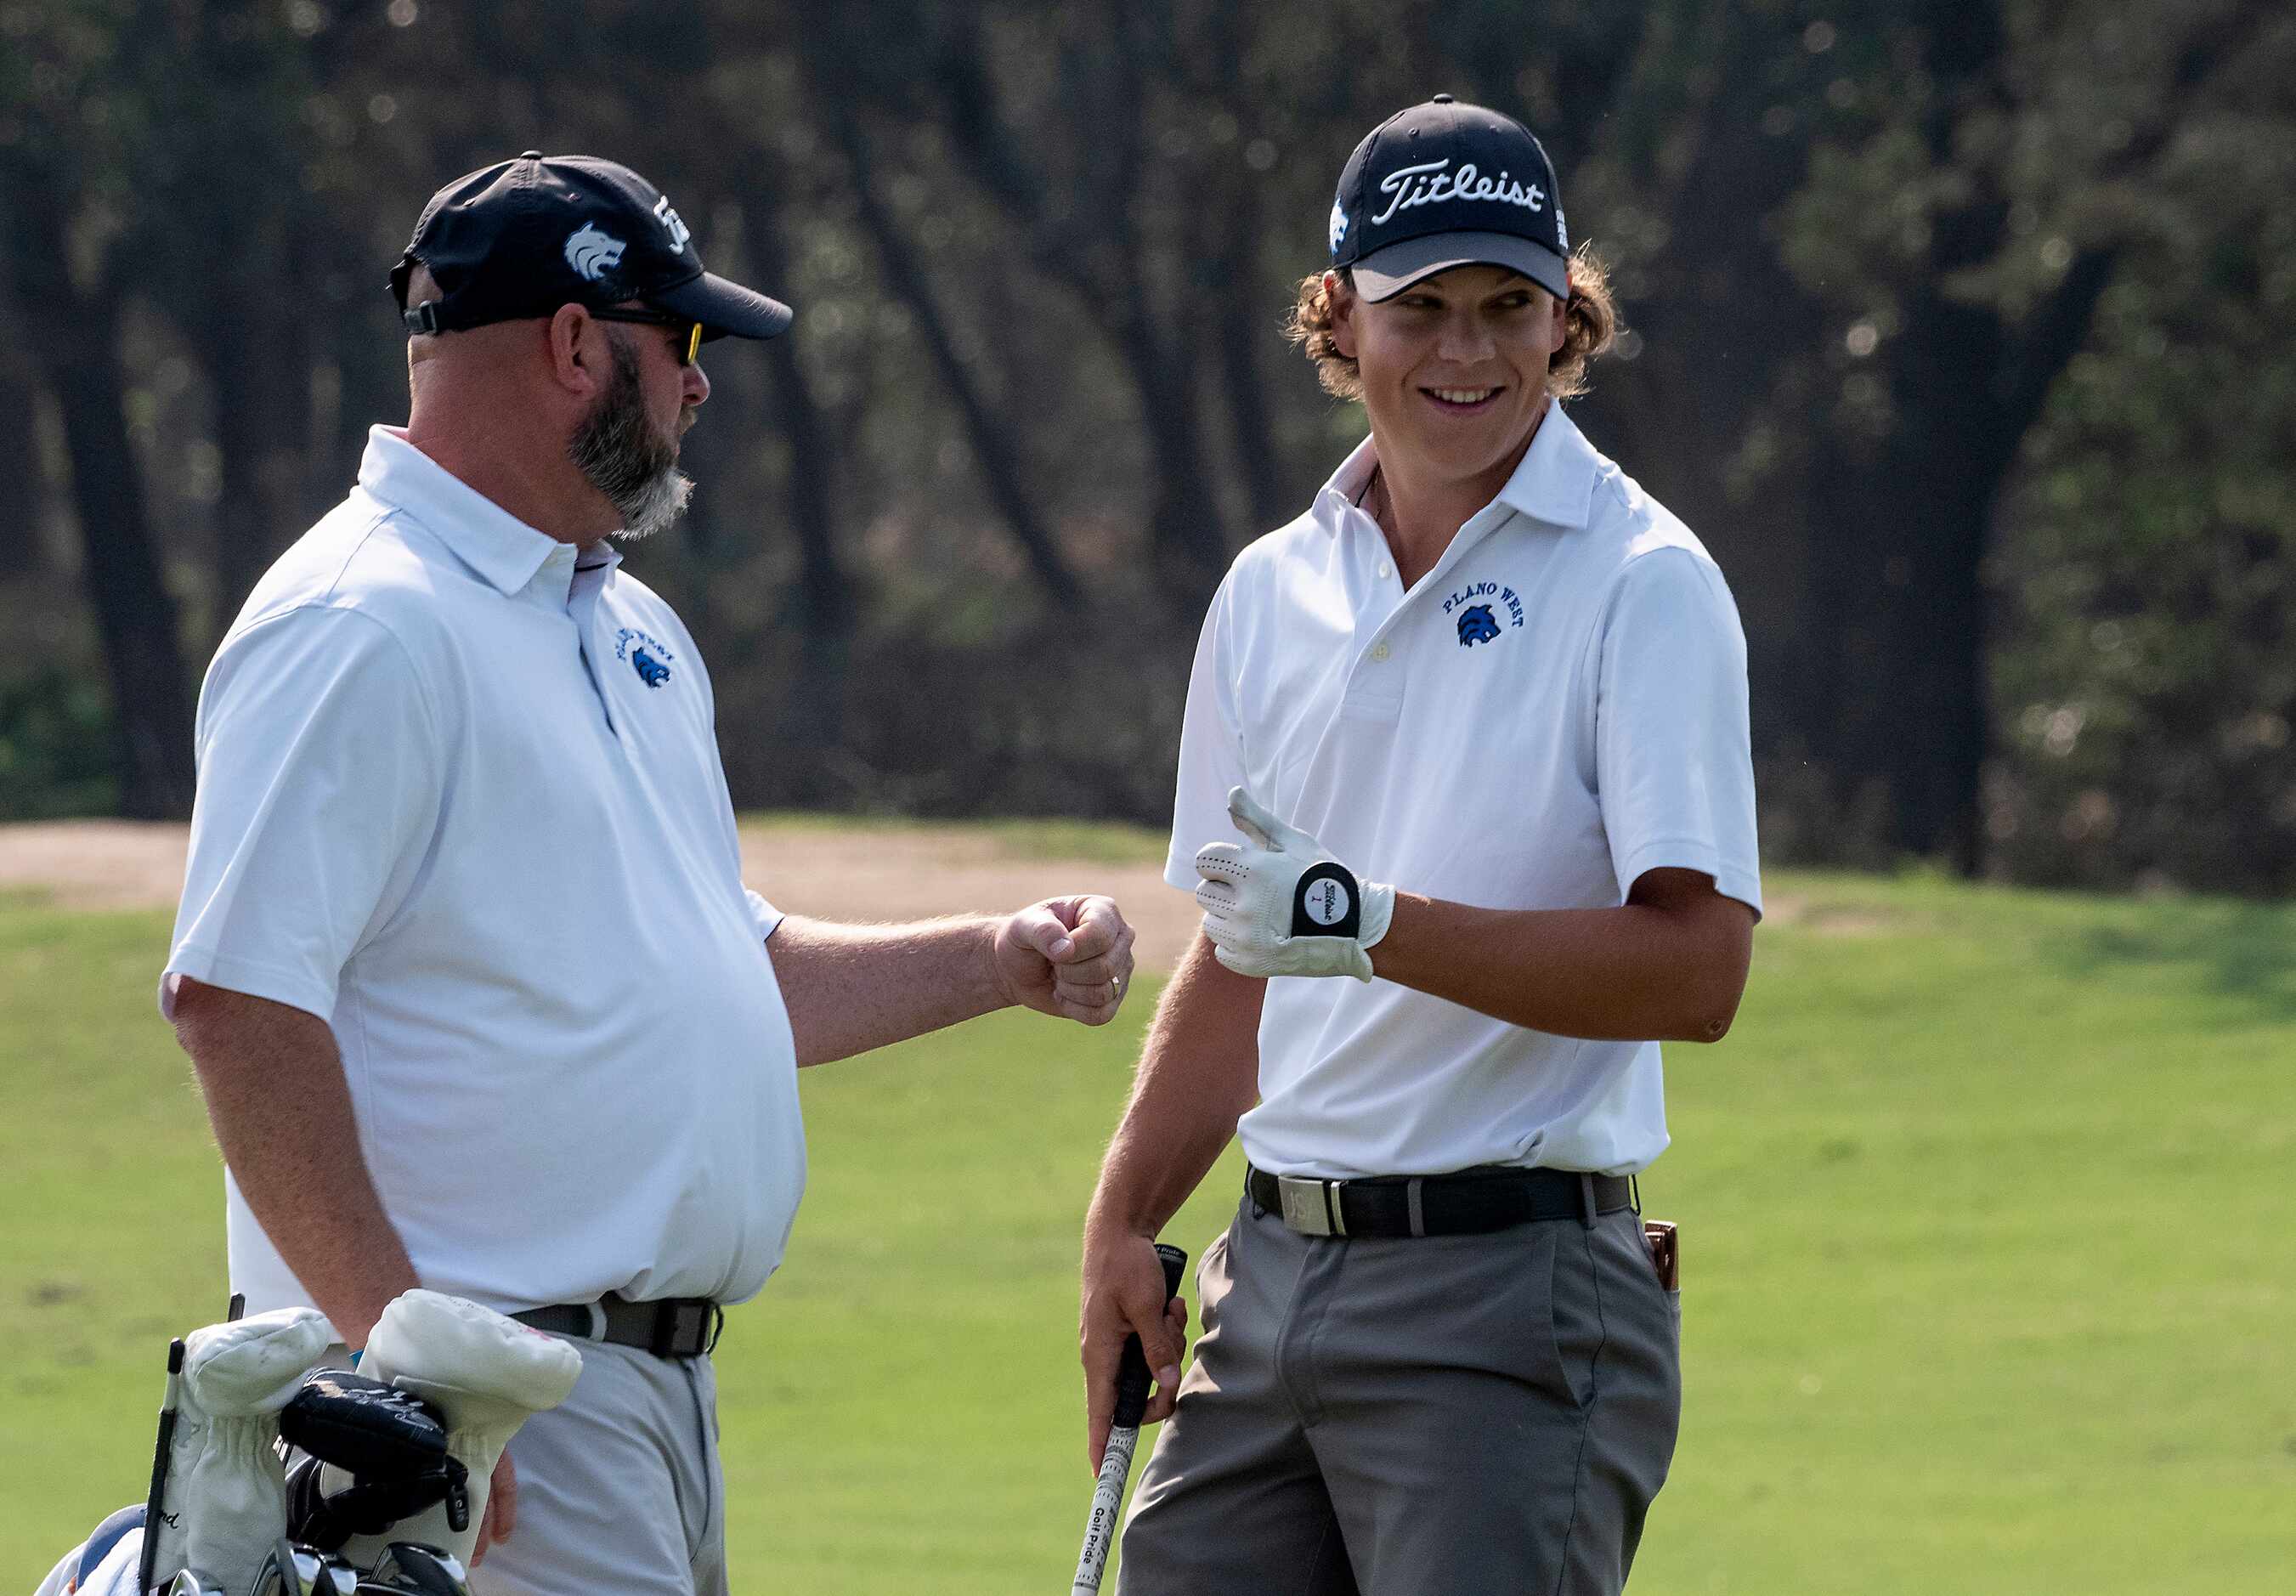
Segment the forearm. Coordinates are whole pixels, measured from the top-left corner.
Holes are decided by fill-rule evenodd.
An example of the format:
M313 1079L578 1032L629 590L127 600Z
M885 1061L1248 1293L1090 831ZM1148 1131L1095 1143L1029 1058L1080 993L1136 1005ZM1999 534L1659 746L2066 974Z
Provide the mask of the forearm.
M1105 1159L1086 1222L1087 1233L1106 1226L1152 1237L1193 1191L1234 1135L1237 1121L1257 1100L1258 1056L1257 1032L1266 983L1230 972L1213 958L1210 943L1200 936L1191 946L1164 993L1145 1044L1129 1101Z
M800 1066L832 1061L894 1043L1003 1008L1013 1000L998 979L992 950L996 922L985 917L968 917L893 926L848 926L789 917L775 930L767 945L792 1028Z
M181 983L175 1014L178 1039L193 1061L217 1144L249 1207L285 1262L349 1347L361 1346L388 1303L419 1282L402 1242L385 1214L364 1162L340 1056L328 1026L311 1014L258 998L186 981Z
M1559 1035L1599 1040L1717 1041L1727 1031L1746 978L1751 944L1751 911L1708 890L1675 901L1632 901L1619 909L1491 910L1398 892L1390 928L1370 953L1377 975L1524 1027Z

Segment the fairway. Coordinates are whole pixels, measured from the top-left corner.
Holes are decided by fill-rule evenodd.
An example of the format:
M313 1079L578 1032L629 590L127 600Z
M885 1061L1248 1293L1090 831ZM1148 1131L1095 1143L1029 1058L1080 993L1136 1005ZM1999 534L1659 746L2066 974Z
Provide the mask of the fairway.
M1650 1213L1684 1225L1685 1422L1673 1478L1655 1508L1633 1587L1636 1592L2220 1592L2288 1589L2296 1560L2296 1287L2287 1269L2296 1202L2296 912L2205 901L2079 899L1948 884L1777 875L1737 1029L1721 1048L1669 1049L1673 1148L1643 1185ZM738 1588L816 1595L1046 1592L1066 1588L1089 1492L1074 1353L1076 1233L1099 1152L1122 1100L1150 991L1104 1032L1005 1016L805 1077L813 1177L786 1264L759 1300L732 1315L719 1353L731 1554ZM27 1590L102 1513L142 1493L167 1336L221 1315L221 1176L185 1067L152 1001L169 923L164 913L68 911L0 898L0 1205L10 1230L0 1293L0 1593ZM1197 1256L1226 1220L1240 1169L1234 1151L1167 1234Z

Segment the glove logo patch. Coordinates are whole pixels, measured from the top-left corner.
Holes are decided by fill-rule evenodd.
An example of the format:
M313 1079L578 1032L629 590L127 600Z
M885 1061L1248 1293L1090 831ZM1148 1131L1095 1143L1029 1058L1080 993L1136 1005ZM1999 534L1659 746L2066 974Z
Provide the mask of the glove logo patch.
M1460 646L1468 648L1499 638L1504 629L1497 616L1503 607L1512 628L1521 629L1525 621L1522 601L1513 588L1491 580L1476 581L1446 597L1442 613L1454 618Z
M1324 861L1303 873L1296 887L1291 936L1357 936L1361 928L1360 892L1353 874L1337 861Z
M1337 880L1327 878L1315 884L1302 894L1301 906L1308 917L1319 926L1329 926L1337 923L1343 916L1348 906L1346 896Z

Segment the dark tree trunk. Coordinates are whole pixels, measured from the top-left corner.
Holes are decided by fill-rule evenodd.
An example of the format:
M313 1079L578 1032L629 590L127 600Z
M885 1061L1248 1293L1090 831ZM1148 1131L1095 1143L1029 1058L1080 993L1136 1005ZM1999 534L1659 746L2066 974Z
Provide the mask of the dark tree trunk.
M201 363L210 381L220 487L215 513L214 629L220 636L270 563L304 530L304 448L309 432L308 319L278 315L277 303L285 291L276 285L242 279L213 295L210 319L196 325Z
M10 352L0 355L0 523L16 530L20 552L13 556L16 564L36 573L45 567L49 552L42 532L48 511L48 493L37 434L38 374Z
M1242 162L1230 153L1215 206L1223 225L1211 231L1201 291L1209 304L1208 331L1216 342L1216 366L1233 438L1233 453L1244 487L1250 535L1256 536L1285 522L1303 508L1295 485L1289 481L1268 406L1261 351L1277 334L1282 303L1263 298L1264 284L1258 270L1259 216L1245 188Z
M840 646L850 629L851 581L840 559L834 486L842 453L797 356L794 338L783 336L761 346L767 374L769 423L783 433L790 450L784 493L788 516L800 549L800 619L810 644ZM743 214L756 218L755 225L743 228L745 253L762 282L777 288L790 282L790 267L782 242L783 215L775 195L753 187Z
M1217 316L1220 378L1229 421L1234 430L1234 451L1245 489L1252 537L1285 523L1306 507L1304 496L1290 479L1270 415L1265 385L1268 380L1257 350L1262 341L1271 337L1275 318L1262 313L1250 278L1240 278L1218 299Z
M109 667L119 742L117 753L121 811L131 819L181 819L190 814L194 784L189 694L177 637L175 603L166 588L141 494L141 479L126 427L119 374L111 354L118 345L115 306L106 298L76 296L64 320L72 331L71 347L47 361L50 382L59 401L71 466L72 489L82 536L84 576Z
M1908 333L1895 352L1893 395L1899 411L1887 439L1861 448L1855 439L1838 440L1833 537L1813 539L1815 610L1827 615L1827 667L1812 696L1828 710L1828 759L1837 771L1856 773L1886 799L1880 840L1894 851L1939 860L1963 872L1978 865L1977 789L1989 739L1984 685L1987 637L1981 560L2006 458L1990 466L1992 407L1968 394L1967 353L2001 334L1989 311L1929 295L1907 309ZM1842 794L1851 810L1860 806L1855 793Z
M1811 682L1839 734L1829 753L1835 769L1870 774L1888 800L1886 841L1898 851L1941 859L1968 873L1984 862L1979 791L1992 741L1984 562L1999 500L2054 383L2084 344L2117 262L2117 245L2095 245L2078 252L2055 288L2021 317L1950 298L1941 289L1956 271L1991 259L2011 246L2005 199L1981 184L1968 204L1940 218L1923 280L1908 292L1901 332L1882 347L1894 421L1885 442L1871 445L1837 435L1820 469L1834 481L1841 539L1813 541L1812 588L1829 629L1828 657ZM1996 8L1953 2L1931 8L1931 63L1944 88L1926 132L1934 158L1949 160L1963 97L1994 95L2003 33ZM2172 56L2168 96L2124 148L2113 176L2128 177L2159 156L2215 70L2266 22L2264 7L2233 7L2203 21Z
M1010 428L1000 422L961 357L927 275L898 226L873 190L872 160L863 132L849 112L840 109L831 112L835 136L852 169L852 191L864 225L876 248L890 288L910 309L941 381L957 404L986 485L1036 577L1054 600L1071 606L1083 601L1083 590L1027 491Z
M1149 531L1158 584L1180 615L1199 616L1225 572L1228 544L1210 481L1210 461L1204 451L1193 351L1185 327L1166 339L1155 339L1141 318L1119 324L1114 335L1139 395L1153 482Z
M764 381L757 388L755 424L778 433L785 447L782 510L800 558L796 585L783 598L778 616L800 633L797 646L777 648L792 664L765 708L773 723L765 738L770 749L800 752L800 760L761 761L753 751L729 756L728 777L739 801L820 806L849 798L826 756L840 745L849 687L857 588L842 558L839 483L846 461L843 438L798 357L804 317L800 307L798 333L739 350L734 358L760 364ZM784 241L791 210L788 196L759 171L738 188L738 249L710 249L716 269L782 294L791 279ZM709 447L731 454L747 431L735 417L721 418ZM705 561L726 559L724 551L704 550Z
M1226 564L1226 539L1209 474L1212 463L1203 447L1192 326L1170 307L1150 306L1151 281L1140 264L1150 257L1136 205L1145 177L1150 136L1144 64L1161 60L1149 9L1113 4L1099 8L1095 31L1063 53L1060 87L1074 125L1093 127L1085 177L1074 188L1077 204L1047 205L1047 184L999 101L981 26L975 18L950 29L940 40L934 70L945 126L960 156L1029 240L1034 264L1071 291L1120 361L1138 399L1151 473L1148 542L1157 583L1178 614L1197 617Z
M182 818L189 814L195 788L189 695L177 634L176 605L166 587L143 495L141 472L128 436L119 357L118 304L102 265L89 289L74 281L64 228L53 220L71 214L67 185L53 169L28 161L0 171L10 227L6 240L11 284L23 305L38 307L39 315L18 318L31 353L58 403L70 471L70 489L83 547L82 576L96 618L111 689L117 736L115 758L121 812L133 819Z

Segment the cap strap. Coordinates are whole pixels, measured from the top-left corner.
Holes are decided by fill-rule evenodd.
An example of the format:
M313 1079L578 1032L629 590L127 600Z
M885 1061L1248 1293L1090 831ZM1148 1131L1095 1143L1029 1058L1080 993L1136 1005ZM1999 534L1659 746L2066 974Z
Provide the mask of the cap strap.
M410 332L422 334L436 333L441 331L438 316L439 300L429 300L404 312L403 320Z

